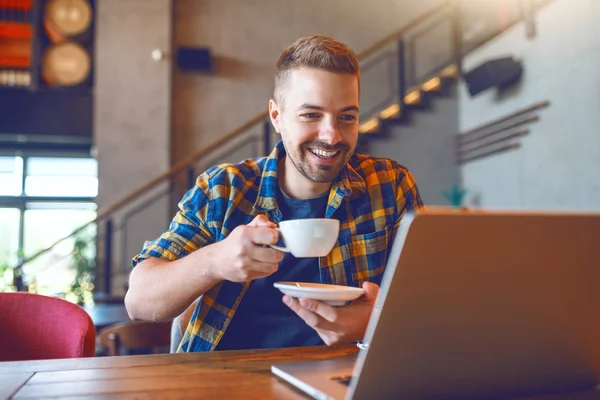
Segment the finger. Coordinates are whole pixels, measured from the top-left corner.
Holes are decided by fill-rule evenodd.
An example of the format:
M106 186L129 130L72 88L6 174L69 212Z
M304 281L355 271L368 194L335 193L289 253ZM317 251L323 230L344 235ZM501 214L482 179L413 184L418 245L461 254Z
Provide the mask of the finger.
M330 322L335 322L338 316L335 308L320 301L303 298L299 300L300 306L307 310L320 316L326 320Z
M276 244L278 240L278 233L275 229L267 227L253 227L248 229L248 234L251 241L255 244L259 245L263 245Z
M374 283L366 281L367 282L363 282L362 287L363 287L365 300L371 303L375 303L376 300L379 292L379 286Z
M265 215L260 214L255 217L248 225L248 226L259 227L268 227L275 228L277 225L269 220Z
M333 330L332 324L320 316L308 310L301 306L298 300L289 296L285 295L282 299L284 303L302 319L308 325L314 329Z
M253 261L261 262L274 263L278 263L284 258L284 253L280 251L270 248L260 246L256 246L251 250L250 256Z
M252 279L264 278L265 277L274 274L278 269L278 263L256 262L252 262L251 269Z

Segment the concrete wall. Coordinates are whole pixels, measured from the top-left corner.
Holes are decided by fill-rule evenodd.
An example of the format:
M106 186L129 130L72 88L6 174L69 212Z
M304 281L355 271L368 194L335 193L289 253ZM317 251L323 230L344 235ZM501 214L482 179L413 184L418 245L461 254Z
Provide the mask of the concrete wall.
M169 61L153 61L151 54L154 49L160 49L167 52L171 51L171 0L97 0L95 72L94 131L95 150L98 160L99 193L97 198L100 214L109 205L119 200L169 168L170 164L171 82L171 65ZM113 262L115 274L130 266L128 259L140 250L144 240L154 238L163 231L170 217L168 197L157 202L145 215L133 214L126 230L118 228L127 218L128 209L114 216L114 224L118 234L127 236L126 243L120 235L114 238ZM99 265L104 265L104 241L99 242ZM104 227L100 225L101 240Z
M175 4L175 21L174 32L176 45L209 47L213 52L216 66L215 71L209 74L196 74L174 71L174 100L173 162L180 160L187 155L212 142L228 131L237 127L255 115L267 109L267 103L272 94L274 67L280 52L299 37L311 34L323 34L332 36L345 42L358 52L384 37L439 2L441 0L379 0L371 3L360 0L323 0L289 1L255 0L246 1L228 0L177 0Z
M375 156L384 157L395 159L411 170L415 177L424 202L429 205L449 205L442 192L450 190L453 183L460 183L460 173L455 154L455 142L458 129L458 103L455 85L448 87L448 93L436 95L431 99L429 108L422 110L411 110L409 114L409 123L405 125L388 126L385 137L379 138L374 135L368 144L369 153Z
M459 89L460 128L464 131L537 102L550 100L550 107L539 112L541 120L530 125L530 134L521 139L521 148L466 164L461 169L464 183L471 196L478 197L478 204L485 207L584 210L600 210L600 108L600 28L598 24L600 17L600 3L596 0L555 0L539 12L536 18L538 35L532 39L526 39L524 24L519 24L467 56L463 64L467 70L490 58L511 55L523 61L524 75L522 84L500 97L492 89L471 99L463 84Z
M429 205L448 205L443 193L451 189L452 183L460 183L460 173L455 154L455 140L458 129L458 106L456 85L450 85L441 92L432 94L428 106L421 109L410 109L406 111L408 122L401 125L386 125L383 136L373 135L366 146L367 152L375 156L392 158L409 168L414 175L424 201ZM405 76L409 88L416 83L421 83L431 75L432 71L437 70L451 62L453 56L451 20L447 16L441 15L408 33L407 37L413 44L407 43L405 56L407 64Z
M97 6L95 73L95 126L94 139L99 165L100 190L97 201L100 208L125 196L135 188L168 169L170 161L170 126L171 68L169 62L154 62L151 57L152 49L159 48L169 52L171 45L171 35L170 0L101 0Z

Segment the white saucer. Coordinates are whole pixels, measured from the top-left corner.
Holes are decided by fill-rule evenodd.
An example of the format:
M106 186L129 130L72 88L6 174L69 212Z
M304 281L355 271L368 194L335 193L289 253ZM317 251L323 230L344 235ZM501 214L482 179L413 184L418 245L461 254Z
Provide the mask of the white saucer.
M318 300L333 306L343 306L349 301L354 300L363 295L364 291L362 288L325 284L301 282L275 282L274 287L278 288L281 292L295 298L305 298Z

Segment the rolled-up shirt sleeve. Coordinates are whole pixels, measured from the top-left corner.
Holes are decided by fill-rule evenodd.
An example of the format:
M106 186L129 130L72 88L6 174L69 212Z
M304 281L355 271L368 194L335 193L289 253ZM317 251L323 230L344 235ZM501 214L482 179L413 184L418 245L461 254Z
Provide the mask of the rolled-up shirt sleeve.
M214 237L205 224L208 213L209 199L205 191L206 185L205 176L198 177L196 186L189 190L184 196L179 204L179 209L170 224L168 230L159 237L153 240L146 241L141 252L132 259L132 267L149 258L158 258L170 261L179 259L201 248L214 242Z

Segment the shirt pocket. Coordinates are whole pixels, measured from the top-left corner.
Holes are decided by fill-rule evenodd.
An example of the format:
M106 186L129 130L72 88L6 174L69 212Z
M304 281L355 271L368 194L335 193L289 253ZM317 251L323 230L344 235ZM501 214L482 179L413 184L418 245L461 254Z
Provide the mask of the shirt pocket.
M352 278L355 286L361 287L364 281L369 281L380 285L382 276L386 266L389 235L388 226L387 228L370 233L348 237L345 241L345 247L352 266Z

